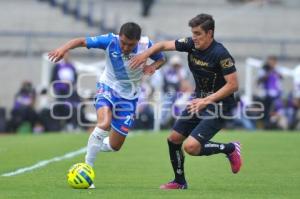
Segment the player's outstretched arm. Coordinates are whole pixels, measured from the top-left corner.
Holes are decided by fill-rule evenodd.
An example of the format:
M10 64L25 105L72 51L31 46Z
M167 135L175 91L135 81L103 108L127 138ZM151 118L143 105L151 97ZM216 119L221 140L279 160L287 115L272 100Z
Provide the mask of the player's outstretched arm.
M48 53L48 55L49 59L53 62L57 62L60 61L69 50L72 49L79 47L86 47L86 42L85 38L76 38L69 41L60 47Z
M154 74L154 72L160 68L164 63L165 65L166 60L163 58L161 59L156 61L149 65L144 66L143 71L145 75L149 75L149 76L153 74Z
M162 51L171 51L175 50L175 41L163 41L155 44L151 47L142 53L134 57L130 60L130 68L134 69L140 66L141 64L146 62L147 58L154 54L159 52Z

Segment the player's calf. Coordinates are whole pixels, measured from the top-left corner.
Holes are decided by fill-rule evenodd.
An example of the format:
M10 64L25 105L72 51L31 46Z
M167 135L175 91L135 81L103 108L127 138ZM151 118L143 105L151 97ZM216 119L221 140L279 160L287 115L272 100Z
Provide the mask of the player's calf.
M104 130L97 127L95 127L95 128L91 134L90 135L87 146L87 151L86 155L85 160L86 163L93 167L97 154L101 149L104 139L108 136L108 132Z
M112 129L109 137L109 140L106 141L107 145L109 144L110 148L114 151L119 151L123 145L125 141L126 137L125 135L119 133L114 129Z

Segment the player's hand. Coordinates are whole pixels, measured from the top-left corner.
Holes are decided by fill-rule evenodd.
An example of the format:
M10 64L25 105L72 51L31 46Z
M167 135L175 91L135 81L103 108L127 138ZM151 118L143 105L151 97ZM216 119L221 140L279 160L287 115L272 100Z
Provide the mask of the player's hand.
M193 114L198 112L203 109L209 104L211 103L209 102L208 101L208 100L204 98L195 98L197 99L193 99L187 106L187 109L189 113Z
M61 60L64 56L66 52L65 50L61 48L58 48L48 53L48 57L50 61L55 62L57 62Z
M137 55L131 58L130 61L129 66L131 69L135 69L139 67L141 64L146 63L148 57L143 53L138 55Z
M149 75L150 76L155 73L156 69L157 68L153 65L145 65L143 69L143 73L146 75Z

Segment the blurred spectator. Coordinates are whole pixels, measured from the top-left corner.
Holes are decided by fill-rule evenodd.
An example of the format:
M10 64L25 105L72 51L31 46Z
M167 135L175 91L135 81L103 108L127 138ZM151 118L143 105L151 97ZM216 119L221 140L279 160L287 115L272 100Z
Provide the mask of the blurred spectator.
M240 96L238 93L235 97L238 103L237 102L237 106L233 109L233 115L234 117L232 121L234 128L239 127L243 128L249 131L254 131L256 128L256 126L253 120L252 120L247 116L254 116L253 113L252 113L245 111L245 108L253 108L255 107L248 106L246 100L245 96Z
M74 88L76 84L77 80L77 74L76 70L74 66L70 61L69 59L69 55L67 52L64 57L62 61L61 61L53 67L53 69L51 79L52 84L53 82L53 87L55 95L67 95L74 92Z
M64 130L71 131L78 127L77 112L77 107L80 102L80 99L76 91L77 75L76 69L69 59L69 54L67 53L64 57L62 61L55 65L52 72L52 76L51 80L53 85L54 92L56 96L56 102L53 108L53 113L57 118L55 119L63 118L67 119L60 119L61 124L61 128L64 128Z
M79 122L80 127L90 132L92 131L97 121L97 116L95 113L94 104L90 102L94 102L94 98L95 94L89 91L87 91L85 95L85 97L81 98L81 106L79 110L77 108L78 119L80 119L80 124Z
M273 103L273 107L271 107L270 116L270 124L269 128L273 129L277 129L286 130L288 129L288 118L286 117L285 106L283 100L279 98L277 98Z
M143 17L147 17L151 14L150 13L151 8L155 2L155 0L141 0L142 6L142 15Z
M180 116L182 111L186 108L187 105L190 100L193 93L193 87L188 80L182 80L180 86L180 91L174 103L174 108L173 112L175 115L176 116Z
M293 90L294 96L298 110L300 107L300 65L296 66L296 67L293 72L294 87Z
M281 97L282 92L282 88L281 85L282 75L276 70L277 62L277 58L274 56L269 56L267 60L260 72L259 75L258 81L258 85L262 87L264 92L263 95L263 99L262 99L264 106L265 109L264 114L264 118L265 128L269 128L270 124L270 110L273 105L274 101Z
M298 124L299 120L298 117L298 113L300 109L300 65L297 65L293 72L294 87L293 90L293 95L294 101L293 103L295 107L294 114L293 114L295 119L294 124L293 122L292 128L298 128Z
M288 128L292 130L296 128L298 122L297 113L298 110L297 101L294 100L294 97L292 91L288 96L288 98L286 104L286 115L288 122Z
M18 128L25 122L29 122L32 130L35 126L37 122L38 118L36 113L34 109L34 106L36 98L36 94L35 90L32 85L32 83L28 81L24 81L21 86L20 90L18 92L15 97L14 104L13 108L11 112L11 118L8 124L8 131L13 132L17 131Z
M154 119L154 112L153 107L151 101L152 103L153 94L154 90L152 87L145 78L142 80L141 87L141 92L137 105L136 114L136 118L134 124L134 128L137 129L153 129L154 123L153 125Z
M177 55L175 55L170 58L168 65L163 68L162 67L161 73L162 71L163 85L163 101L161 117L161 126L164 128L168 128L175 118L172 115L172 106L176 100L180 92L180 89L184 87L185 86L181 84L187 84L187 82L183 82L187 79L188 75L188 72L183 66L181 58Z
M6 111L4 107L0 107L0 133L3 132L7 131L6 130Z
M168 65L163 68L162 69L163 75L162 73L163 79L163 92L166 93L174 93L178 91L179 91L181 81L186 79L188 75L188 73L186 69L183 66L181 58L177 55L175 55L170 58Z
M50 104L51 104L49 95L48 94L47 89L42 89L39 96L37 98L36 108L39 118L39 125L37 131L39 130L45 132L53 132L61 130L60 121L55 119L51 117Z

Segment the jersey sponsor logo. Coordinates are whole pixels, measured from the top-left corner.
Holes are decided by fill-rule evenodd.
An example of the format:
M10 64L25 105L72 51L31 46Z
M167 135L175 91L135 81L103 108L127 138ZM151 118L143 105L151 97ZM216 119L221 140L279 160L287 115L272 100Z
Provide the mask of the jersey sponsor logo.
M202 67L208 67L209 63L199 59L192 55L190 57L190 61L194 64L198 65Z
M233 62L232 58L227 58L220 61L220 63L221 67L224 68L228 68L234 66L234 62Z

